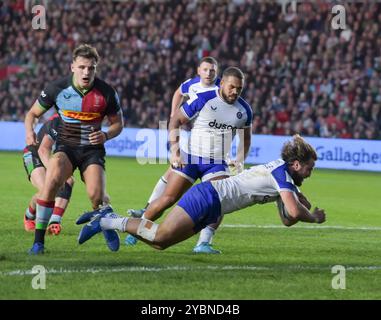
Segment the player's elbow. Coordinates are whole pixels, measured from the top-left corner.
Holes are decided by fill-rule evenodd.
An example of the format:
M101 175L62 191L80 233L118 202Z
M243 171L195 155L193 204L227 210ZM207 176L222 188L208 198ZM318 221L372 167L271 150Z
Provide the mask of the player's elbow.
M282 222L284 226L289 227L293 225L295 223L290 222L292 221L288 219L283 219Z

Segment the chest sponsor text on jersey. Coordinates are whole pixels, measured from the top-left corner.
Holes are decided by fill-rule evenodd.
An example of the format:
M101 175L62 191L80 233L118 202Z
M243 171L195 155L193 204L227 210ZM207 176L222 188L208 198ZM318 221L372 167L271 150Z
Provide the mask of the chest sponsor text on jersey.
M91 121L97 119L101 117L101 114L97 112L84 112L68 110L62 110L63 115L70 118L85 121Z
M210 126L208 127L219 129L226 129L235 130L238 128L235 126L230 125L223 123L218 123L216 119L213 120L215 121L210 121L208 125Z

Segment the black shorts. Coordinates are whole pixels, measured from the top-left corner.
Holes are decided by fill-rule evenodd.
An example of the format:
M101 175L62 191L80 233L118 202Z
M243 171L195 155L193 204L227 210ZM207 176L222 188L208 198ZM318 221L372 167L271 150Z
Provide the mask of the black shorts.
M73 167L73 173L77 167L80 171L81 177L88 166L92 164L100 165L105 171L105 150L104 146L87 146L75 147L62 144L57 144L54 153L61 152L65 153L69 159Z
M23 162L29 181L33 170L39 167L44 167L40 158L38 154L37 147L30 145L31 146L26 146L23 150Z

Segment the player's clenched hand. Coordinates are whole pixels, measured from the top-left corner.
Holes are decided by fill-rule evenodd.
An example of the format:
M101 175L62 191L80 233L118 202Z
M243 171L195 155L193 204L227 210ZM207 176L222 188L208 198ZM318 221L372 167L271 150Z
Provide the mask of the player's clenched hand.
M36 145L38 143L35 132L33 131L31 132L27 132L26 135L26 145Z
M105 143L106 139L106 136L104 132L99 130L100 131L95 131L89 134L89 138L90 144L95 145L101 144Z
M233 175L241 173L243 171L244 167L243 163L236 160L230 160L228 163L229 168Z
M324 222L326 221L326 217L324 209L320 209L316 207L312 213L315 219L315 222L319 224Z

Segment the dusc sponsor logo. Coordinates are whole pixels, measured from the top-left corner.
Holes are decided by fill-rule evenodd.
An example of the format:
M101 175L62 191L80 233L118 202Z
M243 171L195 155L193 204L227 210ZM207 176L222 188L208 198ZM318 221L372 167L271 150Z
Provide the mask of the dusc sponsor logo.
M237 127L230 125L229 125L222 123L218 123L216 119L213 119L215 120L208 123L209 127L217 129L225 129L236 130L237 128Z

